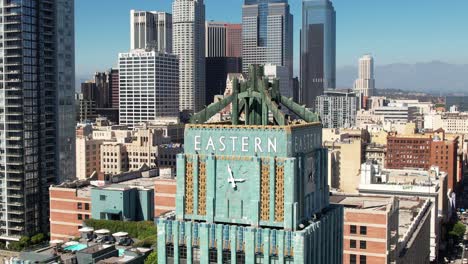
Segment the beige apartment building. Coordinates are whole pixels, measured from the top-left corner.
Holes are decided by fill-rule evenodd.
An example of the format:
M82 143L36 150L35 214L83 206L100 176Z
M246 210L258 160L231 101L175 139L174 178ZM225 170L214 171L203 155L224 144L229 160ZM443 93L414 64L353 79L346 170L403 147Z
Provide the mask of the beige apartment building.
M76 159L77 179L85 179L91 176L95 170L98 172L101 170L100 161L100 152L101 144L105 141L101 140L96 140L89 136L77 136L76 141Z
M123 143L113 142L106 142L101 145L101 171L105 174L117 175L123 172L127 172L129 169L128 157L127 154L126 147Z

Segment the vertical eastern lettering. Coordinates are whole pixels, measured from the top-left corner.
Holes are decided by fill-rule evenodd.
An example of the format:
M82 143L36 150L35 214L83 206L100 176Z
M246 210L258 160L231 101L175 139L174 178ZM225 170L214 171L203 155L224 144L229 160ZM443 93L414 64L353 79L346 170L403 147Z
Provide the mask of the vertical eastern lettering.
M261 138L256 137L255 140L255 150L256 154L258 152L263 153L263 150L261 146L262 141Z
M232 152L236 152L236 143L238 139L238 137L230 137L230 138L232 142Z
M242 147L241 145L242 149L241 147L242 152L248 152L248 145L249 147L248 139L250 138L246 137L242 137L242 145L241 143Z
M226 146L224 142L225 142L226 137L225 136L221 136L219 139L219 144L220 142L221 148L220 147L219 151L224 151L226 150Z
M209 137L209 139L206 147L206 151L208 151L211 146L213 152L214 150L215 152L215 148L214 143L212 137Z
M195 136L194 139L194 147L195 151L200 151L201 149L201 136Z
M275 137L273 142L270 137L269 139L268 137L268 151L269 153L273 152L276 153L277 151L277 140Z

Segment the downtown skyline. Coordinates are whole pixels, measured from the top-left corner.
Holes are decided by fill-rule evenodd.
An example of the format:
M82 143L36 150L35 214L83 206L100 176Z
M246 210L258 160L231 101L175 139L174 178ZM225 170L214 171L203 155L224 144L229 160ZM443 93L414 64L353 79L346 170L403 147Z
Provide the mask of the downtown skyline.
M455 1L452 5L440 5L438 1L425 1L423 8L417 3L400 2L405 4L405 10L400 10L398 3L384 3L367 0L348 1L336 0L333 3L337 12L337 67L356 65L358 60L363 54L370 53L376 57L376 65L383 65L397 63L406 63L411 64L423 62L440 61L452 64L468 64L468 54L461 52L468 44L468 37L460 35L468 21L462 12L468 7L468 3L460 0ZM139 0L110 5L110 0L105 0L93 3L94 9L89 9L90 0L83 0L76 3L76 40L77 74L79 78L116 65L117 61L116 53L130 50L128 39L130 32L130 24L128 17L130 9L149 10L172 12L170 0L151 1L147 0ZM210 20L234 23L240 23L242 15L242 0L236 0L220 3L220 1L206 0L206 20ZM302 0L290 1L291 12L294 16L294 73L298 76L299 64L299 31L301 27L301 12ZM444 14L451 11L450 16L444 16L444 20L434 19L437 14ZM106 7L111 15L102 16L98 14ZM396 12L398 12L398 20L393 19ZM457 42L449 41L457 37ZM98 23L101 27L94 27ZM101 59L95 60L98 55Z

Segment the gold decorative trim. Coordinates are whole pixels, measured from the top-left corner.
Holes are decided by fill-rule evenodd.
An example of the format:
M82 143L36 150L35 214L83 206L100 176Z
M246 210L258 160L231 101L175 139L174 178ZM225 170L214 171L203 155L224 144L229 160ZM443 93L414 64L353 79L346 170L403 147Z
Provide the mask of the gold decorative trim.
M278 222L283 222L284 220L284 165L283 161L277 160L276 166L275 185L275 221Z
M261 187L260 193L261 197L260 198L260 219L263 221L269 221L270 217L270 189L269 191L270 183L270 164L269 159L265 158L266 159L262 159L261 166L261 180L260 189Z
M205 216L206 214L206 162L203 160L199 160L198 181L198 215Z
M193 214L193 165L193 161L188 161L187 159L186 163L185 178L185 213L190 215Z

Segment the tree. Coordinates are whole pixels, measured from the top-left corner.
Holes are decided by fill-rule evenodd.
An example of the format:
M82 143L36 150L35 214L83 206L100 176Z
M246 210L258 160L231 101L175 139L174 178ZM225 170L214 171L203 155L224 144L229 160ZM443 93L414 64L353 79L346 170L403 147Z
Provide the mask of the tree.
M460 222L455 223L452 229L449 233L449 235L453 236L458 239L463 239L463 237L466 231L466 227L463 223L459 221Z
M157 264L157 252L155 251L153 251L147 258L145 261L145 264ZM154 250L156 250L155 248Z
M32 244L38 244L44 241L45 237L45 235L41 233L37 233L39 234L34 235L31 239Z

